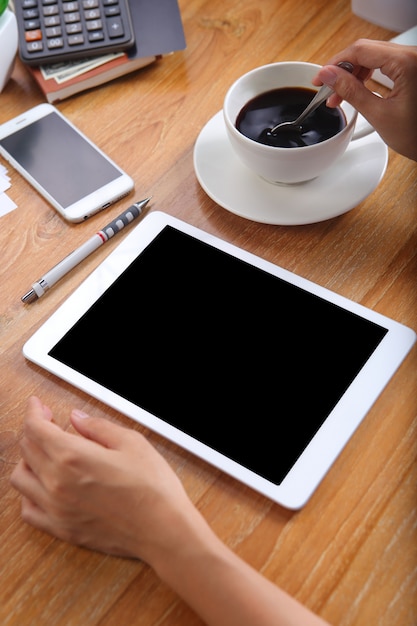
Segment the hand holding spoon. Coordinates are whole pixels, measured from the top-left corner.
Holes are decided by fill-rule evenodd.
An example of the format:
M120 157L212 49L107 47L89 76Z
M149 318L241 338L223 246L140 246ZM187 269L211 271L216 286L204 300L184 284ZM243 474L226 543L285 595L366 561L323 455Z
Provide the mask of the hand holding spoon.
M320 106L332 94L334 90L330 87L324 84L319 90L305 109L295 120L282 122L274 126L269 132L271 134L275 134L278 130L292 129L295 127L301 127L301 123L306 117ZM351 74L354 68L350 62L344 61L337 64Z

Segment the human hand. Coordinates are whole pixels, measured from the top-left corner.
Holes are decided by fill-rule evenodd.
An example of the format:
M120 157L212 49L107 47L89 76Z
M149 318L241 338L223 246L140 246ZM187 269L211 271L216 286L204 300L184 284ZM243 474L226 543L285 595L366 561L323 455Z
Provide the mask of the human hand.
M391 148L410 159L417 160L417 126L414 122L417 99L417 46L407 46L388 42L360 39L333 57L317 74L313 81L315 85L325 84L331 86L335 92L327 101L328 106L337 106L342 100L346 100L362 114ZM386 97L380 97L369 90L363 83L371 77L373 69L378 69L392 80L394 84L390 94ZM340 61L350 61L355 67L353 75L336 66Z
M116 555L138 557L150 562L158 551L167 549L171 541L170 532L172 518L177 514L186 515L187 510L195 511L176 474L151 444L139 433L103 419L90 417L76 410L71 412L71 422L80 436L64 431L52 421L52 412L35 396L29 399L24 424L24 433L21 445L22 458L11 476L11 483L22 495L22 517L26 522L63 540Z
M71 421L78 434L67 433L52 421L52 411L33 396L29 401L24 423L24 433L21 444L22 459L12 473L11 483L22 495L22 517L26 522L63 540L116 555L141 558L154 568L157 574L192 607L205 623L211 626L262 626L303 624L307 626L325 626L325 622L268 580L233 553L213 532L186 495L181 483L169 465L140 433L102 419L90 417L76 410L71 411Z

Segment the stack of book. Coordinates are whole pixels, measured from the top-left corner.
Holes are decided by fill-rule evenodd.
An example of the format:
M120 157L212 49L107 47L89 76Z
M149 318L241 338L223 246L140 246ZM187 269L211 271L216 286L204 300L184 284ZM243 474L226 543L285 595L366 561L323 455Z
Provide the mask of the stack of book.
M103 84L144 67L154 62L165 55L186 48L181 17L177 0L131 0L130 7L135 34L135 45L125 52L63 63L58 63L46 66L26 66L46 98L52 104L86 90Z

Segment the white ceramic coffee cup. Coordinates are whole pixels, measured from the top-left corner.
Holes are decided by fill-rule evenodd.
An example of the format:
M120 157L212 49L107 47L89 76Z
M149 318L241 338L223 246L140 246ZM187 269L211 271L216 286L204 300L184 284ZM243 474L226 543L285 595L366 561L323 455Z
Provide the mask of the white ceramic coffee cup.
M343 102L341 106L346 118L346 124L340 132L326 140L313 145L288 148L265 145L243 135L236 127L236 119L243 106L258 95L274 89L286 87L300 87L316 89L311 82L320 67L314 63L296 62L278 62L259 67L243 75L234 82L226 94L223 107L223 114L228 138L236 155L248 168L269 182L279 184L296 184L316 178L320 175L342 156L351 141L370 133L374 130L369 124L365 123L355 132L358 113L349 103Z

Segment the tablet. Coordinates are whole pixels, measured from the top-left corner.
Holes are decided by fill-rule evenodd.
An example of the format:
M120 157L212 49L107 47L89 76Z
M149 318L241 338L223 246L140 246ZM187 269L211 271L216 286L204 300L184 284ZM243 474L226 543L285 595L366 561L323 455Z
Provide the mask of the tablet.
M158 211L149 213L23 346L24 357L194 454L288 509L300 509L308 500L416 340L416 333L407 327L173 217Z

